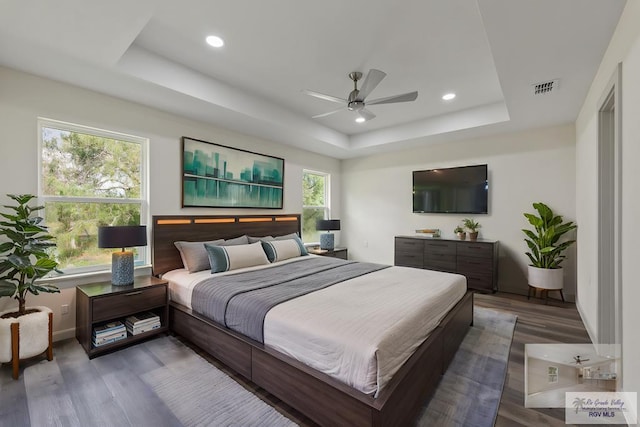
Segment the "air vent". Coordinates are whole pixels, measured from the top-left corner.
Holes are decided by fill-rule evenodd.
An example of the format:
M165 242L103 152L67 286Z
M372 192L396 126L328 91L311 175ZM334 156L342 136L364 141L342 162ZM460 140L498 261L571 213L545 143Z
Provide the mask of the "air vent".
M552 80L544 82L537 83L533 85L534 89L534 95L540 95L552 93L553 91L557 90L558 84L558 80L556 79L557 80Z

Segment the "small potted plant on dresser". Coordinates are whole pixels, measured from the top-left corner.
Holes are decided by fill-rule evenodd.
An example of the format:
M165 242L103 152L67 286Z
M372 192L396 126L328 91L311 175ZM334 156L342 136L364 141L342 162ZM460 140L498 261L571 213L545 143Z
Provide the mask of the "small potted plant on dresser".
M538 214L523 213L535 230L522 229L526 236L525 240L530 250L526 254L532 263L528 266L529 297L532 290L540 289L544 291L555 290L559 291L563 302L564 298L562 291L563 285L563 270L560 264L567 257L563 254L576 240L567 240L560 243L560 238L568 232L578 227L572 222L563 222L563 217L555 214L545 203L532 203Z
M479 234L478 230L482 226L477 222L470 218L465 218L463 221L464 228L469 232L469 239L472 240L477 240Z
M463 227L459 225L454 229L454 232L458 237L461 240L465 240L466 238L466 232L465 232Z
M55 246L47 228L42 224L43 218L33 214L44 207L32 207L28 204L36 196L28 195L7 195L16 202L18 206L4 206L12 211L0 213L3 219L0 223L0 235L5 237L5 241L0 244L0 297L12 297L18 301L18 308L0 312L0 363L12 362L14 379L18 378L20 360L38 355L46 351L48 360L52 360L52 311L46 307L26 307L26 297L28 292L37 295L41 292L53 293L60 291L56 286L36 282L52 271L57 271L58 263L50 256L49 249Z

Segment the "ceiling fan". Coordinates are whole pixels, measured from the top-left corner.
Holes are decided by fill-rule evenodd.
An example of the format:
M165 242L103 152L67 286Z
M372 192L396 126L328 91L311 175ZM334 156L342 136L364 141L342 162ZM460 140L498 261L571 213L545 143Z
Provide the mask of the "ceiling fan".
M366 97L371 93L386 76L386 73L376 69L371 69L364 80L360 89L358 89L358 81L360 81L363 75L361 72L352 72L347 75L354 82L354 88L345 99L308 90L303 90L304 93L325 100L346 105L347 110L357 112L359 116L359 121L367 121L377 117L370 110L366 109L367 105L385 104L414 101L418 95L417 91L366 101ZM319 118L328 116L344 110L344 108L313 116L313 118Z
M591 359L582 359L580 355L578 355L573 357L574 361L573 363L574 363L577 365L582 365L583 362L586 362L590 360Z

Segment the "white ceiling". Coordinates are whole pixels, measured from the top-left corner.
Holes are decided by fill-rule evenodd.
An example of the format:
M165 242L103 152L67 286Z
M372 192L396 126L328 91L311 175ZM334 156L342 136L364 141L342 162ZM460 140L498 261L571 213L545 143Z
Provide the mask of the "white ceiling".
M464 137L574 122L625 4L625 0L331 0L316 2L293 0L252 1L222 0L111 0L107 2L95 0L0 0L0 61L2 65L85 87L199 120L339 158L346 158ZM417 90L420 94L415 102L368 106L378 117L363 124L354 123L355 113L345 110L324 118L310 119L315 115L337 109L340 105L302 94L304 88L346 99L353 85L346 75L353 70L365 73L373 67L388 74L369 98L373 99ZM549 95L534 95L532 84L557 78L559 88ZM217 50L205 44L205 36L216 33L225 39L225 46ZM445 103L440 97L454 91L458 97Z
M575 367L576 365L574 357L579 356L583 361L580 366L585 367L593 366L607 362L619 361L620 347L615 345L593 344L526 344L525 348L526 358L533 358Z

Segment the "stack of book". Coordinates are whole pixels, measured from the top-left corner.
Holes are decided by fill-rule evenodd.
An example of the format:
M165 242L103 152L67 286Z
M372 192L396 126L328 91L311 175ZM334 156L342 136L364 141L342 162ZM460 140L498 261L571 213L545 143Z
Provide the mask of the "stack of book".
M93 329L92 340L94 347L97 347L112 343L119 340L127 338L127 332L124 324L119 321L115 321L103 325L97 326Z
M439 229L417 229L415 231L417 235L421 235L427 237L438 238L442 235L441 234Z
M136 315L127 317L125 321L126 329L131 335L135 335L157 329L161 327L160 319L158 315L157 315L152 312L144 312Z

